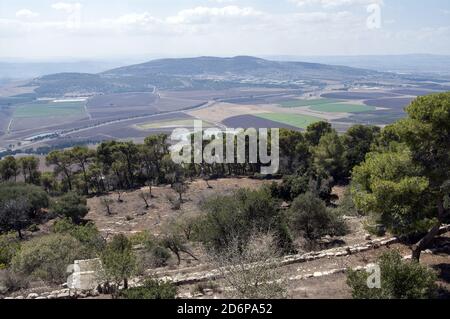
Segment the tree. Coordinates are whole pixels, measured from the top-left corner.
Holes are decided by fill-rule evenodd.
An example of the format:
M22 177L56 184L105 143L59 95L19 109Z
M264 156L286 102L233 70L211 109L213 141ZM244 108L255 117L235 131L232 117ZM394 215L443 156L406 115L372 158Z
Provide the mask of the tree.
M104 251L101 255L101 259L103 268L104 276L107 281L113 284L117 294L117 292L122 282L124 289L128 289L128 279L136 273L137 269L137 264L136 257L132 249L132 245L126 236L121 234L115 236L111 242L106 247Z
M139 197L143 200L145 204L145 208L148 209L150 208L150 204L149 203L151 196L149 193L141 191L139 194Z
M293 202L289 212L290 227L293 232L313 242L321 238L326 235L335 236L345 235L347 231L347 228L344 221L337 216L334 212L327 208L324 202L313 194L309 192L299 196Z
M281 252L278 247L276 238L273 234L267 233L253 233L248 237L247 241L243 246L239 238L233 238L221 252L210 252L210 257L214 264L220 272L226 283L233 289L232 296L241 299L276 299L285 298L287 294L285 279L280 271L276 269L275 258L281 256Z
M88 214L89 210L87 206L87 199L73 192L68 192L70 193L65 194L59 198L54 201L51 206L51 212L57 215L57 216L70 218L74 223L80 223L83 218Z
M408 117L387 128L383 131L379 147L370 157L368 161L355 170L356 180L353 187L353 191L357 198L358 208L367 209L373 207L377 208L377 213L382 216L388 227L397 228L397 233L401 234L422 233L427 228L427 233L413 248L413 258L419 261L421 252L427 247L438 233L441 225L446 221L449 209L447 204L450 192L450 92L417 98L407 109ZM400 148L397 143L403 143L404 147ZM383 163L383 159L390 162ZM375 172L370 170L376 168Z
M365 159L366 154L370 152L372 143L375 142L381 131L379 127L373 126L355 125L350 128L343 136L343 144L345 149L346 161L348 168L348 172L351 172L352 168L362 163Z
M26 242L22 246L20 250L13 258L11 263L14 272L23 274L44 280L51 283L62 283L67 277L67 267L75 262L73 261L86 258L82 253L82 246L80 242L71 236L58 234L53 234L48 236L38 237Z
M297 131L290 130L284 129L280 129L280 138L279 142L280 150L280 172L286 174L290 174L294 173L298 170L304 171L308 169L310 165L311 158L311 154L309 150L308 142L302 133Z
M319 143L322 137L328 134L333 132L333 129L331 124L327 122L319 122L311 124L307 127L307 129L305 133L305 137L311 146L317 146Z
M19 159L18 164L22 171L23 176L26 183L28 183L38 185L40 184L40 176L41 174L38 169L39 167L39 159L35 157L31 156L27 156L29 157L24 157Z
M413 163L410 150L404 145L391 145L391 150L388 151L369 153L365 161L362 165L355 168L353 172L352 191L354 202L358 209L364 212L373 214L377 222L386 225L390 231L396 235L408 235L423 231L429 227L430 219L430 210L426 192L429 186L429 180L422 176L420 168Z
M1 229L9 231L13 230L17 232L19 237L23 239L22 229L23 230L30 225L31 225L32 221L28 213L30 209L29 204L25 198L19 198L13 199L3 200L0 205L0 225Z
M72 186L73 171L72 170L73 163L73 159L71 155L71 151L54 151L49 154L46 158L47 166L54 165L54 171L56 176L63 175L67 184L69 191L72 191L73 187Z
M377 264L379 265L381 278L381 287L370 289L367 284L369 275L366 271L357 271L349 270L347 277L347 283L352 290L353 298L358 299L426 299L435 297L437 289L436 281L437 277L435 273L426 267L414 262L403 261L401 255L396 251L392 251L383 254L379 259Z
M84 183L84 194L87 195L89 194L89 190L88 167L91 162L92 162L95 157L95 151L91 150L90 150L86 147L76 146L71 150L70 155L74 163L76 163L80 168L83 175Z
M179 198L179 202L182 203L183 203L183 194L185 194L186 193L188 189L188 185L186 183L182 182L176 182L178 183L174 183L172 188L173 188L176 193L178 194Z
M324 172L329 175L333 177L336 182L343 181L348 174L346 171L347 164L346 163L345 153L345 149L339 136L336 132L331 132L333 133L328 133L322 136L317 146L313 148L314 168L319 172Z
M134 186L135 178L135 171L138 166L139 158L139 151L137 146L132 142L119 142L114 145L113 150L113 157L115 163L119 164L120 168L116 166L116 172L121 171L125 172L124 176L128 189L130 189Z
M57 182L53 174L49 172L45 172L41 174L41 179L40 177L42 187L44 188L47 193L49 193L54 192L57 188Z
M182 236L179 231L178 225L173 222L167 225L159 241L161 246L171 251L177 257L178 265L182 264L181 263L181 253L185 253L191 257L195 260L198 260L196 256L191 252L187 245L187 239Z
M19 237L22 238L22 230L29 226L34 218L38 217L38 213L43 209L49 207L49 200L48 196L44 190L37 186L20 183L8 183L0 185L0 228L4 231L9 231L13 230L18 232Z
M0 176L2 180L3 181L7 182L11 180L12 179L16 180L16 179L19 174L19 168L17 162L14 157L10 156L7 156L7 157L0 161Z
M99 199L101 200L100 201L101 205L105 208L107 215L110 216L112 215L111 205L112 205L114 201L108 197L103 197Z

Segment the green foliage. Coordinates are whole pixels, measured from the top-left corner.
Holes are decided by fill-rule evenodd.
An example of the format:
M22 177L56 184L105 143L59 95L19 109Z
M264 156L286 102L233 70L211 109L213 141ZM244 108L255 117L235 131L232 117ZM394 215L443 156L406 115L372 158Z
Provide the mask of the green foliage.
M437 287L435 283L437 279L436 275L433 271L422 265L416 262L403 261L401 255L395 251L383 254L378 262L381 272L381 289L376 288L372 289L368 288L367 281L369 274L364 271L357 271L349 270L347 279L347 283L352 290L353 298L358 299L426 299L435 297Z
M16 234L12 233L7 233L0 235L0 264L4 265L5 267L10 265L10 263L15 254L17 253L20 248L20 242L18 239Z
M311 193L306 193L296 198L292 204L289 213L290 227L293 233L297 235L302 236L310 241L314 241L319 239L326 235L335 236L345 235L348 231L348 229L344 221L332 210L327 208L324 202Z
M336 212L341 216L359 216L363 215L364 217L364 213L358 210L353 200L351 189L347 187L344 192L343 197L340 201L338 207L336 208Z
M144 282L142 287L128 289L121 292L120 296L125 299L139 300L140 299L156 299L160 300L175 299L177 294L177 287L171 283L167 282L158 281L158 280L149 279Z
M14 272L41 279L48 282L55 283L62 283L67 277L67 266L73 264L74 260L85 259L81 243L76 239L68 235L53 234L47 236L36 238L24 243L19 251L13 258L11 264Z
M287 251L291 249L291 242L290 237L286 230L284 218L279 209L279 204L271 195L268 189L264 189L257 191L252 191L243 189L230 196L216 196L203 203L202 208L207 214L199 220L198 237L207 247L217 250L227 247L231 240L236 238L243 243L247 240L249 235L255 230L264 231L274 231L279 240L278 244Z
M17 231L20 237L22 237L21 231L25 229L32 224L33 219L39 218L38 214L42 209L48 207L49 199L45 191L39 187L21 183L8 183L4 184L0 184L0 231Z
M2 181L7 182L14 178L14 181L19 174L19 168L18 164L16 160L13 156L8 156L2 160L0 160L0 177Z
M31 156L27 156L19 159L18 164L22 171L22 174L26 183L30 183L32 184L39 185L40 183L40 178L41 174L38 169L39 167L39 159L35 157Z
M87 200L83 197L73 192L68 192L70 193L65 194L59 198L54 201L51 206L51 212L56 215L61 217L70 218L73 222L78 223L86 216L89 211L87 204Z
M307 140L311 146L317 146L319 143L322 137L328 134L333 132L333 129L330 123L321 121L323 122L320 122L314 123L309 126L308 127L306 131L305 136Z
M314 164L316 171L325 173L333 178L337 182L343 181L348 175L345 149L341 139L337 133L333 131L332 133L328 133L322 136L317 146L313 148Z
M127 287L129 278L135 274L137 270L137 259L132 249L132 245L129 239L121 234L115 236L112 241L108 243L101 255L101 259L103 267L104 275L105 279L113 284L117 287L123 282L126 289Z
M369 153L366 160L362 165L355 168L353 172L352 195L357 208L365 212L375 214L376 221L385 225L395 234L403 235L427 230L430 224L432 215L429 207L428 196L429 180L421 175L421 169L413 163L411 151L403 145L398 145L391 150L381 153Z
M426 248L437 234L440 226L447 220L449 191L450 171L450 92L416 98L406 109L408 117L386 128L374 148L374 152L368 155L365 163L354 169L353 178L354 182L353 189L356 206L365 211L372 211L379 216L380 221L384 223L397 234L406 235L413 233L429 232L413 248L413 258L419 260L421 251Z
M355 125L348 130L343 137L343 144L345 149L346 161L350 173L352 168L358 165L364 161L366 155L371 149L371 145L375 142L381 131L379 127L373 126Z
M171 256L170 251L165 247L159 245L155 245L150 251L151 255L151 264L152 266L157 268L159 267L163 267L167 265L167 263Z
M76 239L82 244L83 248L84 255L90 258L94 258L99 253L103 250L106 244L104 239L96 227L93 223L88 223L84 225L79 225L75 224L69 219L60 219L55 222L52 228L53 233L58 234L66 234L71 236Z

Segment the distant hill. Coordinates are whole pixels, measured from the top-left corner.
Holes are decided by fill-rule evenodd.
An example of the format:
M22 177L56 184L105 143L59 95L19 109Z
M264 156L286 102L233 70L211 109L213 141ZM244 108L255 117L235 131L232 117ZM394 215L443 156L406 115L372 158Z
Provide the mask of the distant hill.
M139 92L151 90L155 87L164 90L222 89L227 88L249 86L280 87L297 87L305 81L312 83L319 81L337 81L341 82L367 79L372 81L377 79L395 77L393 74L343 66L337 66L314 63L294 62L282 62L272 61L246 56L239 56L231 58L203 57L193 58L155 60L145 63L118 68L96 74L62 73L45 76L36 79L29 84L37 87L36 94L43 96L56 96L67 93L74 92L82 94L86 93L104 93Z
M291 62L277 62L249 56L238 56L231 58L203 57L194 58L172 59L163 59L151 61L146 63L119 68L104 72L103 75L116 77L125 76L150 76L158 74L162 75L179 76L223 75L248 76L264 76L268 77L293 78L303 79L308 78L327 78L350 77L354 76L359 77L373 75L374 71L338 66L334 66L315 63Z
M418 54L411 54L407 55L374 55L352 56L302 56L298 57L290 56L274 56L269 58L284 61L301 61L315 63L331 64L336 65L341 65L358 68L367 68L379 71L417 74L450 76L450 56L446 55Z
M118 61L116 62L90 61L80 61L58 62L29 62L7 61L0 61L0 79L30 79L48 74L68 72L89 73L98 73L119 66L126 65Z

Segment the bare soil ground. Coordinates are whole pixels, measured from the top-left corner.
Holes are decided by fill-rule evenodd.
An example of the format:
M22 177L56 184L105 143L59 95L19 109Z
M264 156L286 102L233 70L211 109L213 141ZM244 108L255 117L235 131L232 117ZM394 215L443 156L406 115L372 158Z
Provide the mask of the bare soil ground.
M100 201L102 197L95 197L88 200L90 212L86 218L94 222L104 236L109 238L114 234L122 233L130 236L142 231L147 231L156 236L164 230L164 225L173 219L180 218L185 215L196 215L201 214L199 205L205 198L218 194L230 194L240 188L257 189L269 181L264 181L246 178L231 178L210 181L211 188L202 180L196 180L189 183L189 189L184 196L185 200L181 210L173 210L167 196L177 196L170 187L153 187L153 195L156 197L151 200L151 208L147 210L144 202L138 195L143 191L148 192L148 188L128 192L122 195L123 203L117 202L117 194L113 193L106 196L114 200L112 207L113 214L108 216ZM410 246L400 243L392 245L339 257L328 257L306 262L287 265L279 268L280 272L287 281L288 297L294 299L342 299L351 298L351 292L346 283L346 273L342 272L321 276L316 275L332 270L353 268L375 262L382 253L394 249L399 251L404 257L411 254ZM421 263L434 269L438 275L442 298L449 298L450 284L450 232L439 237L431 248L445 247L440 250L433 250L423 254ZM158 269L149 269L144 273L151 274L158 273L158 276L173 275L188 275L213 269L199 245L194 244L191 248L195 255L200 259L196 261L184 254L181 265L177 265L175 258L171 259L167 267ZM348 235L336 238L335 245L339 246L361 244L367 243L367 233L363 226L364 218L345 217L351 231ZM199 284L191 284L179 286L179 295L183 298L229 298L228 290L216 290L213 294L203 295L196 294L198 290ZM54 290L59 287L50 287L41 282L33 282L29 290L16 293L15 295L25 295L30 292L42 292ZM211 284L224 288L228 286L222 279ZM337 187L333 192L341 198L345 188ZM48 232L50 225L42 225L40 233ZM111 297L103 295L95 298L107 299Z
M178 196L169 186L157 187L152 187L152 194L156 197L150 200L151 208L146 210L144 201L138 196L143 192L149 192L147 187L142 189L125 193L122 195L123 203L117 202L118 194L112 193L106 196L114 200L112 207L113 216L107 216L105 209L101 202L102 197L92 198L88 200L88 204L90 211L86 218L94 222L103 235L108 236L115 234L121 233L129 235L144 231L149 231L156 236L160 233L162 225L174 218L179 218L187 214L193 215L200 214L199 203L210 196L217 194L223 195L232 193L240 188L256 189L263 185L265 181L242 178L235 178L231 179L220 179L208 182L213 188L208 188L206 182L201 180L196 180L190 183L188 191L182 196L185 202L180 210L173 210L170 202L168 196L176 197Z

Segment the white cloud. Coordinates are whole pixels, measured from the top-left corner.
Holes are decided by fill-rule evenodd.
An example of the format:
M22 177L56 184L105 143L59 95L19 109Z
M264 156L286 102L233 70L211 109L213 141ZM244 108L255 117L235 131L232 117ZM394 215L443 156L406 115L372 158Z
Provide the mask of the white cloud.
M39 13L34 12L28 9L22 9L16 12L16 17L19 18L35 18L39 16Z
M78 11L81 10L82 6L81 3L71 3L60 2L53 4L51 7L56 10L63 11L70 14Z
M383 0L289 0L289 2L291 2L295 4L300 7L306 6L309 5L319 5L324 8L333 8L343 6L367 5L374 4L383 4Z
M213 7L198 7L180 11L177 15L166 18L167 23L176 24L206 24L214 22L219 22L241 20L258 17L263 17L264 13L251 7L226 6L221 8Z

